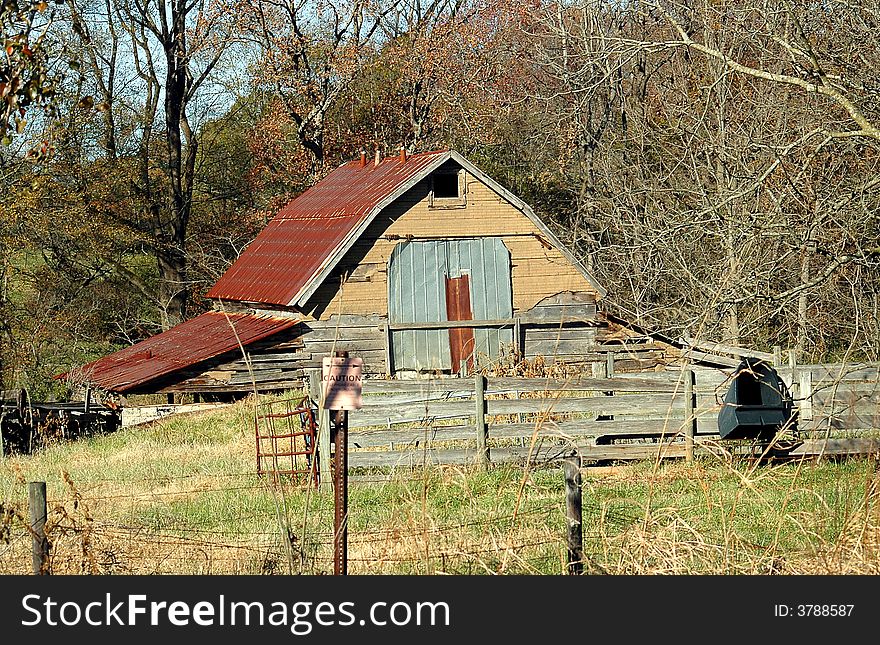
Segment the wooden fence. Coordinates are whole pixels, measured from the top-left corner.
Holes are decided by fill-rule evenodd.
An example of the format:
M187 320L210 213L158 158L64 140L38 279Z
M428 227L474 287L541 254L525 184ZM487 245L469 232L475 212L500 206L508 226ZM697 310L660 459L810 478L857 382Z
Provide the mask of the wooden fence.
M576 453L584 462L682 456L731 449L733 442L719 442L717 416L734 370L698 369L617 375L610 378L581 377L564 380L484 377L411 380L364 379L364 408L349 414L349 465L355 467L419 466L425 464L458 464L554 461ZM791 391L799 410L797 429L785 448L789 455L865 454L879 451L880 404L880 364L863 365L811 365L776 368Z

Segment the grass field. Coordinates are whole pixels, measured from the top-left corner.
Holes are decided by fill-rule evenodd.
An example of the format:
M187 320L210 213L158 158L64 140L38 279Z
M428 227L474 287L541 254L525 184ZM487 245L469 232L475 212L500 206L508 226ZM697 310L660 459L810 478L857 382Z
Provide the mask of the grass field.
M0 573L30 573L31 541L27 528L27 481L47 481L52 571L58 574L272 574L332 572L333 494L255 475L252 404L245 401L231 407L50 447L35 455L8 457L0 463L3 520L0 529ZM880 572L880 515L877 464L873 458L771 465L713 459L687 464L679 462L645 463L585 469L583 486L585 570L592 574L872 574ZM564 481L560 467L525 469L499 465L486 473L456 466L378 473L354 473L349 488L349 572L355 574L563 574L566 568Z

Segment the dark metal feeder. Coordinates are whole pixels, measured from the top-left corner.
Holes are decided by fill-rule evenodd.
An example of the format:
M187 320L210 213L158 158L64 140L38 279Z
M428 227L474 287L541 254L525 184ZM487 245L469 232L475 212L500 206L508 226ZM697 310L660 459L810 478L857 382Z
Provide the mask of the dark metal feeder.
M776 371L764 361L752 358L745 358L737 369L730 387L725 397L718 418L719 435L723 439L755 439L769 441L785 426L790 424L794 427L796 411L792 397L786 385Z

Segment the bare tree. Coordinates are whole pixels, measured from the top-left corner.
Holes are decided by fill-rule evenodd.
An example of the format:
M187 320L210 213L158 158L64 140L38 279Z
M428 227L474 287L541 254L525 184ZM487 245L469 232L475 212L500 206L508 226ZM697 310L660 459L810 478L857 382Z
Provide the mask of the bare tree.
M328 114L374 52L374 40L384 17L396 8L398 0L380 3L369 0L334 0L319 2L312 0L259 0L248 7L240 18L243 35L262 50L257 83L271 90L282 104L284 115L293 122L296 140L309 154L308 185L322 174L325 157L325 135Z
M880 54L874 22L877 8L834 3L819 9L782 2L740 0L726 3L639 2L620 5L589 1L545 6L530 31L530 55L543 90L536 95L558 122L561 169L577 207L565 225L611 288L619 305L646 322L688 335L702 333L730 343L787 344L818 357L845 350L854 340L866 354L875 355L879 347L866 322L876 297L863 288L877 279L878 240L876 218L877 85L871 72Z
M164 329L185 319L191 283L188 272L187 239L193 207L193 193L200 140L198 127L193 123L193 111L205 83L209 81L230 44L231 18L223 8L200 0L194 2L183 0L69 0L71 26L79 38L86 65L91 73L102 118L101 153L111 163L119 158L121 144L125 146L125 162L114 169L123 173L133 157L136 171L130 182L135 210L119 209L111 215L117 225L125 226L155 256L159 278L156 292L112 254L105 254L104 259L158 304Z

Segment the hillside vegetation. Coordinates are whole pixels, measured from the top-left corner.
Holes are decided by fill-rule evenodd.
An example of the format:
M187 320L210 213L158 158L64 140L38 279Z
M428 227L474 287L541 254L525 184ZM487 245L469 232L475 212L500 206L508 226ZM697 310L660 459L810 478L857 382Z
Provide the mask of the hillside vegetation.
M9 457L0 462L3 525L0 531L0 573L30 573L32 542L26 529L28 481L47 481L52 568L56 574L271 574L332 572L333 495L290 482L256 476L252 402L247 400L223 409L121 430L114 434L54 445L34 455ZM614 574L724 574L879 573L880 517L876 460L854 459L840 462L758 465L747 462L644 463L585 469L583 490L586 572ZM359 574L564 574L566 525L562 469L550 466L540 468L494 467L487 473L455 466L379 473L353 472L350 487L349 573Z

